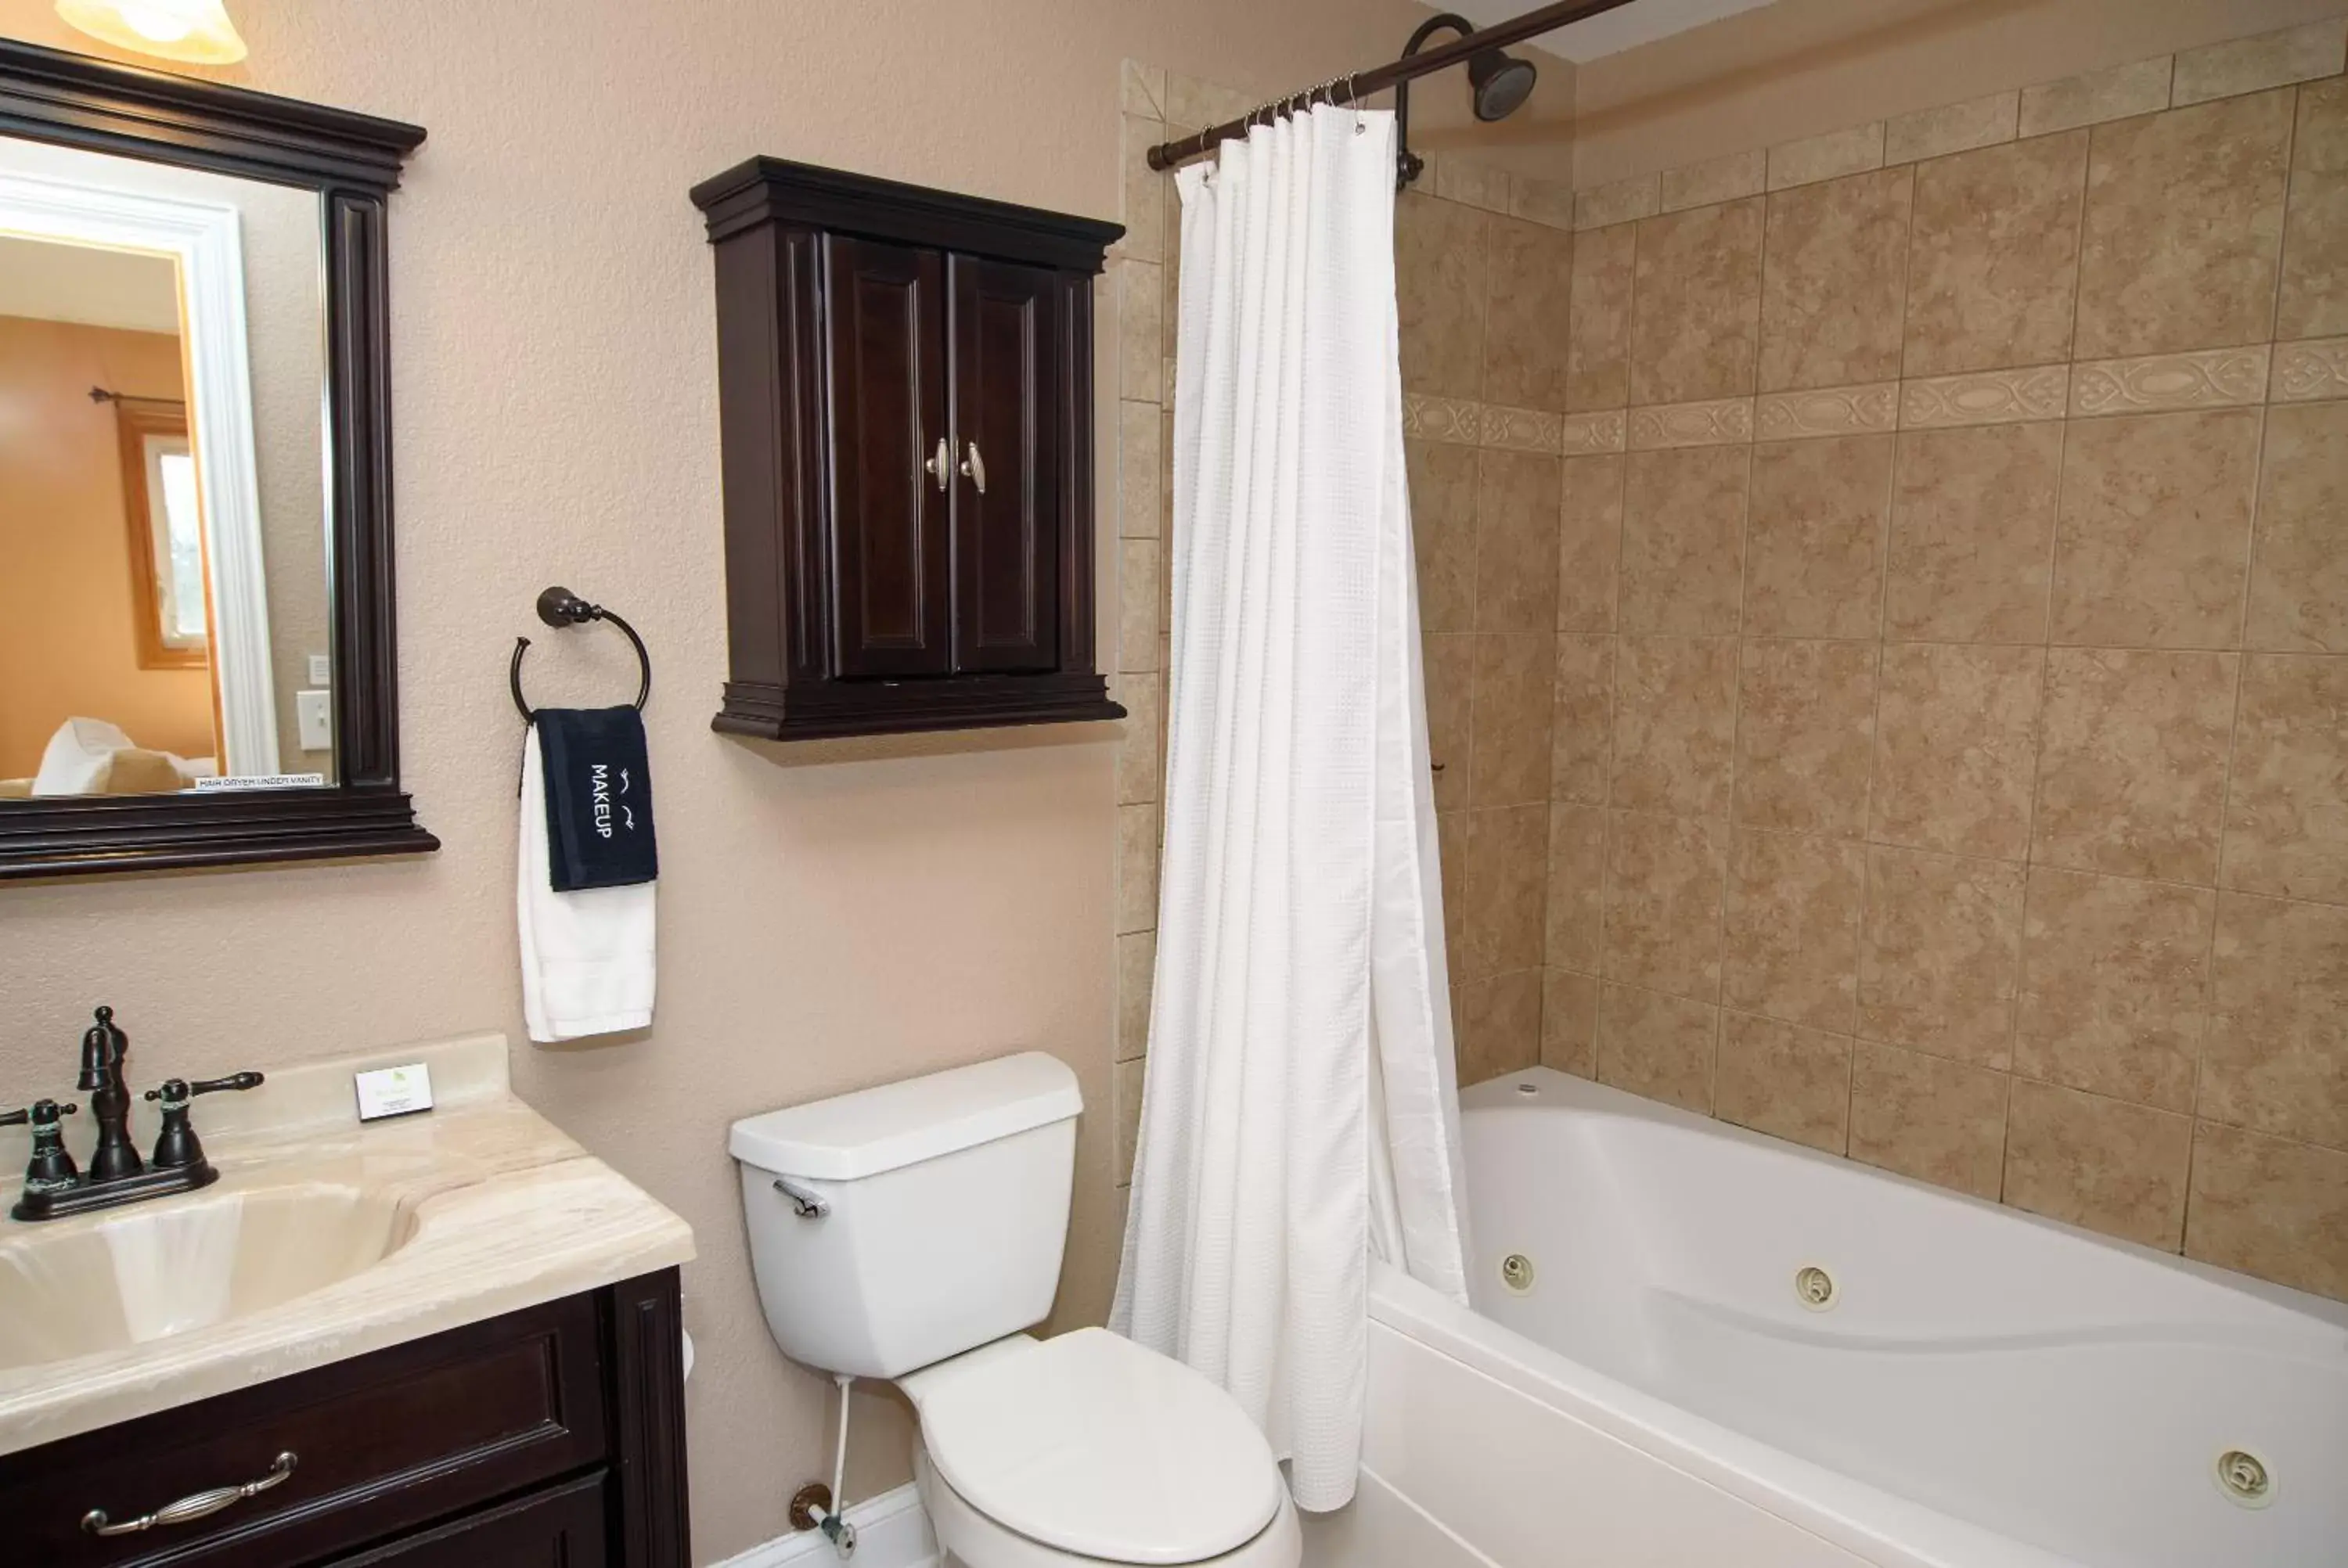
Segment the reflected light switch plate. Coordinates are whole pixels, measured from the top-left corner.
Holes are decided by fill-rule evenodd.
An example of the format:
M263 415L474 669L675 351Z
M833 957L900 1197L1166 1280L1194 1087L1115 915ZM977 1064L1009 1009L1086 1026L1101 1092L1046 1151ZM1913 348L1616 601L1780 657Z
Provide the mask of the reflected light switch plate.
M295 693L300 745L303 749L314 751L330 749L334 743L331 693L328 690L301 690Z

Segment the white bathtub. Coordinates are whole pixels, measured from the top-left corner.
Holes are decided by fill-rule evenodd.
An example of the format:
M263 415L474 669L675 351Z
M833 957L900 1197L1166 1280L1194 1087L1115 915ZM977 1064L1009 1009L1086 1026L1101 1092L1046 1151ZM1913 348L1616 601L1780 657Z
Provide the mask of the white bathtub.
M1375 1282L1365 1475L1354 1507L1315 1523L1307 1560L1317 1568L2342 1568L2348 1563L2348 1307L1892 1177L1543 1069L1478 1086L1463 1096L1475 1249L1472 1314L1387 1269ZM2261 1460L2269 1480L2262 1506L2246 1506L2219 1484L2218 1460L2230 1450ZM1834 1288L1824 1311L1804 1305L1797 1276L1823 1269ZM1512 1293L1500 1271L1510 1254L1530 1260L1530 1289Z

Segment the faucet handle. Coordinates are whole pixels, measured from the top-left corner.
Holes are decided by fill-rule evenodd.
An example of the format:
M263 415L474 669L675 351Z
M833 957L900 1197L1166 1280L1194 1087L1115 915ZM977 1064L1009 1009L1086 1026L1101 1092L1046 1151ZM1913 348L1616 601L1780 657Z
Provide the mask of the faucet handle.
M197 1095L222 1091L244 1091L262 1086L265 1081L264 1074L255 1071L242 1071L219 1079L191 1081L178 1078L168 1079L157 1088L145 1092L143 1099L149 1102L161 1102L167 1110L183 1108L191 1098Z
M64 1115L77 1113L79 1108L77 1102L59 1103L54 1100L43 1099L29 1106L0 1114L0 1126L28 1125L37 1128L52 1126Z

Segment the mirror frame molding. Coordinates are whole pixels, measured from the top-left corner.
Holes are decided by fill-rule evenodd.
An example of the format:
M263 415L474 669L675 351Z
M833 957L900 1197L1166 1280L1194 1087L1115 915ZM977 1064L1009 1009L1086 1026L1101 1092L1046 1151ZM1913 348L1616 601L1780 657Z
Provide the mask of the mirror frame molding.
M320 197L326 377L336 783L325 787L156 795L56 797L0 802L0 880L431 852L439 841L419 825L399 780L387 292L387 199L425 130L408 124L0 38L0 134L313 190Z

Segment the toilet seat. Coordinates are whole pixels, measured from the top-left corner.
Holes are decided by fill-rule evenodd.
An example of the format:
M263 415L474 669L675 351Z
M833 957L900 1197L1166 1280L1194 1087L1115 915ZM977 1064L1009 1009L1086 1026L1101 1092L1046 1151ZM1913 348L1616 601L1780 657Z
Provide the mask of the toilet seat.
M901 1380L921 1415L922 1467L939 1495L931 1509L944 1541L947 1514L967 1513L963 1532L1003 1536L987 1562L960 1552L976 1568L1030 1563L1095 1563L1138 1565L1293 1564L1277 1550L1278 1525L1295 1537L1294 1516L1275 1460L1261 1433L1231 1397L1198 1372L1101 1329L1088 1327L1046 1341L1002 1341Z
M1007 1530L970 1505L937 1476L921 1440L915 1440L912 1462L916 1485L948 1568L1128 1568L1132 1565L1065 1553ZM1231 1552L1184 1568L1298 1568L1303 1552L1298 1517L1283 1488L1276 1515L1260 1535Z

